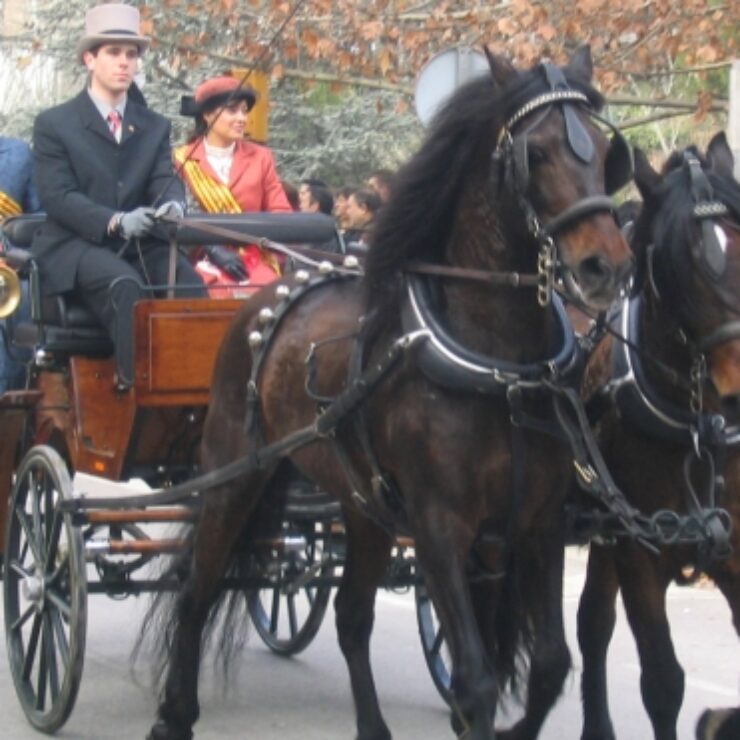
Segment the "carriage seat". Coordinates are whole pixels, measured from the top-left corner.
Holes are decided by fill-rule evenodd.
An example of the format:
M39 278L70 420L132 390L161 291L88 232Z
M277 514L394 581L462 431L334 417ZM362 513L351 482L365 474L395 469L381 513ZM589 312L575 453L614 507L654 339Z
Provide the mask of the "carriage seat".
M38 271L30 254L22 270L29 275L33 324L21 323L14 328L13 342L21 346L42 346L46 351L57 354L76 354L106 357L114 351L111 340L90 311L72 295L43 296L39 283ZM344 248L334 219L326 214L284 213L250 213L246 214L199 214L183 219L173 233L178 246L186 248L227 242L224 236L208 232L207 227L212 226L285 244L308 244L315 247L341 252ZM45 213L23 215L7 219L2 226L3 234L15 248L29 250L35 234L45 219Z
M113 347L107 333L98 323L92 313L72 296L43 296L40 287L37 267L29 250L36 233L45 219L45 213L36 213L9 218L2 225L3 236L12 246L12 258L8 260L22 275L29 278L32 322L21 322L15 325L13 331L13 343L19 346L34 347L39 346L54 354L78 354L96 356L106 356L112 353Z

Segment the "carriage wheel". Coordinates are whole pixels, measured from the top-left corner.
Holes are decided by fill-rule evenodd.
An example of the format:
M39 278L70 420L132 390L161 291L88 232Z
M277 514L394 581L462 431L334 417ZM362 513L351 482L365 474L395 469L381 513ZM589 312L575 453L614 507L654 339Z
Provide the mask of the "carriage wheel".
M415 586L415 595L417 620L424 657L435 686L441 697L448 705L452 706L453 698L451 688L451 669L452 663L443 632L425 584L421 582Z
M69 716L74 705L82 675L86 632L87 586L82 536L68 514L60 514L58 503L72 496L71 481L64 461L52 447L36 446L29 451L22 461L13 488L6 540L4 594L5 619L8 659L18 697L30 723L43 732L52 733L61 727Z
M256 629L264 643L274 652L283 656L289 656L299 653L307 647L316 635L322 623L329 601L332 587L331 583L317 583L315 579L331 576L335 568L333 562L329 536L331 531L329 522L302 522L298 528L286 522L285 531L292 533L302 532L306 539L305 547L297 551L281 554L265 565L266 575L272 584L268 587L251 591L247 595L249 612Z

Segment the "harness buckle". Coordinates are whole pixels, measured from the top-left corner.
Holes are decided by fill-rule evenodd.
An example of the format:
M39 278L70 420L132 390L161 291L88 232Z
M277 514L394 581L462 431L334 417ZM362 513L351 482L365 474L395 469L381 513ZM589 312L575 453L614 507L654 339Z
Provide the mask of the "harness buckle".
M550 236L544 235L540 227L539 231L540 247L537 262L537 300L539 305L544 308L551 304L554 281L556 250L554 242Z
M701 414L703 407L703 387L707 374L707 366L704 354L698 354L695 358L692 364L690 375L691 382L690 407L693 414Z

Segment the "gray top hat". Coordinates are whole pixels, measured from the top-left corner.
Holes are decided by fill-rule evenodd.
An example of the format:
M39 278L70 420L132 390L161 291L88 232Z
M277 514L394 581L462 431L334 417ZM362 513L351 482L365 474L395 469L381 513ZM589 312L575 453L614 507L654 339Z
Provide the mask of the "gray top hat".
M147 49L150 43L150 38L140 35L140 14L138 9L132 6L119 3L113 3L95 6L87 11L86 16L85 33L78 44L77 49L78 60L83 61L83 53L102 44L121 42L133 43L138 46L140 53Z

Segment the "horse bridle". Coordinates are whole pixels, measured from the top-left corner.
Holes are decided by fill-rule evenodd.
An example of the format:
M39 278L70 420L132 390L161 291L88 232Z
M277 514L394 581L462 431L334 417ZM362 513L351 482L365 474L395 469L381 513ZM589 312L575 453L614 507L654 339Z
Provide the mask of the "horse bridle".
M717 283L725 270L726 256L715 231L714 219L732 214L726 204L718 200L697 156L692 151L685 151L683 155L684 165L689 174L691 195L694 204L691 215L701 226L701 238L697 241L691 241L690 247L692 259L709 283ZM722 324L700 340L692 340L679 322L677 331L680 341L689 348L692 358L692 365L690 373L691 399L691 408L694 413L700 413L703 407L703 386L707 376L706 353L716 347L740 337L740 320L736 319ZM654 262L656 246L650 243L647 248L648 279L652 292L658 300L663 300L656 280Z
M692 241L690 247L692 259L709 283L717 283L725 270L726 262L726 255L715 230L714 219L731 215L731 211L726 204L716 198L712 186L695 154L687 150L683 153L684 165L689 174L691 194L693 202L692 216L701 226L701 238L697 241ZM697 351L703 353L719 345L740 337L740 320L733 320L723 324L695 344ZM651 244L648 248L648 264L651 287L656 297L660 298L661 293L656 283L653 263L655 246Z
M503 168L505 181L515 195L524 215L529 232L539 244L538 267L538 303L543 306L549 305L558 265L555 237L578 221L595 213L615 211L615 204L609 195L631 180L633 171L632 150L617 127L594 111L588 98L584 93L570 88L562 71L548 60L540 64L551 90L530 100L510 116L500 131L493 155L494 163ZM554 105L560 106L565 122L568 143L574 154L585 163L592 161L595 154L594 143L577 115L576 106L586 110L589 116L601 122L614 132L605 163L606 195L587 196L575 202L547 223L542 224L526 194L529 180L528 151L528 134L537 127ZM543 109L542 114L523 131L515 132L519 123L531 113Z

